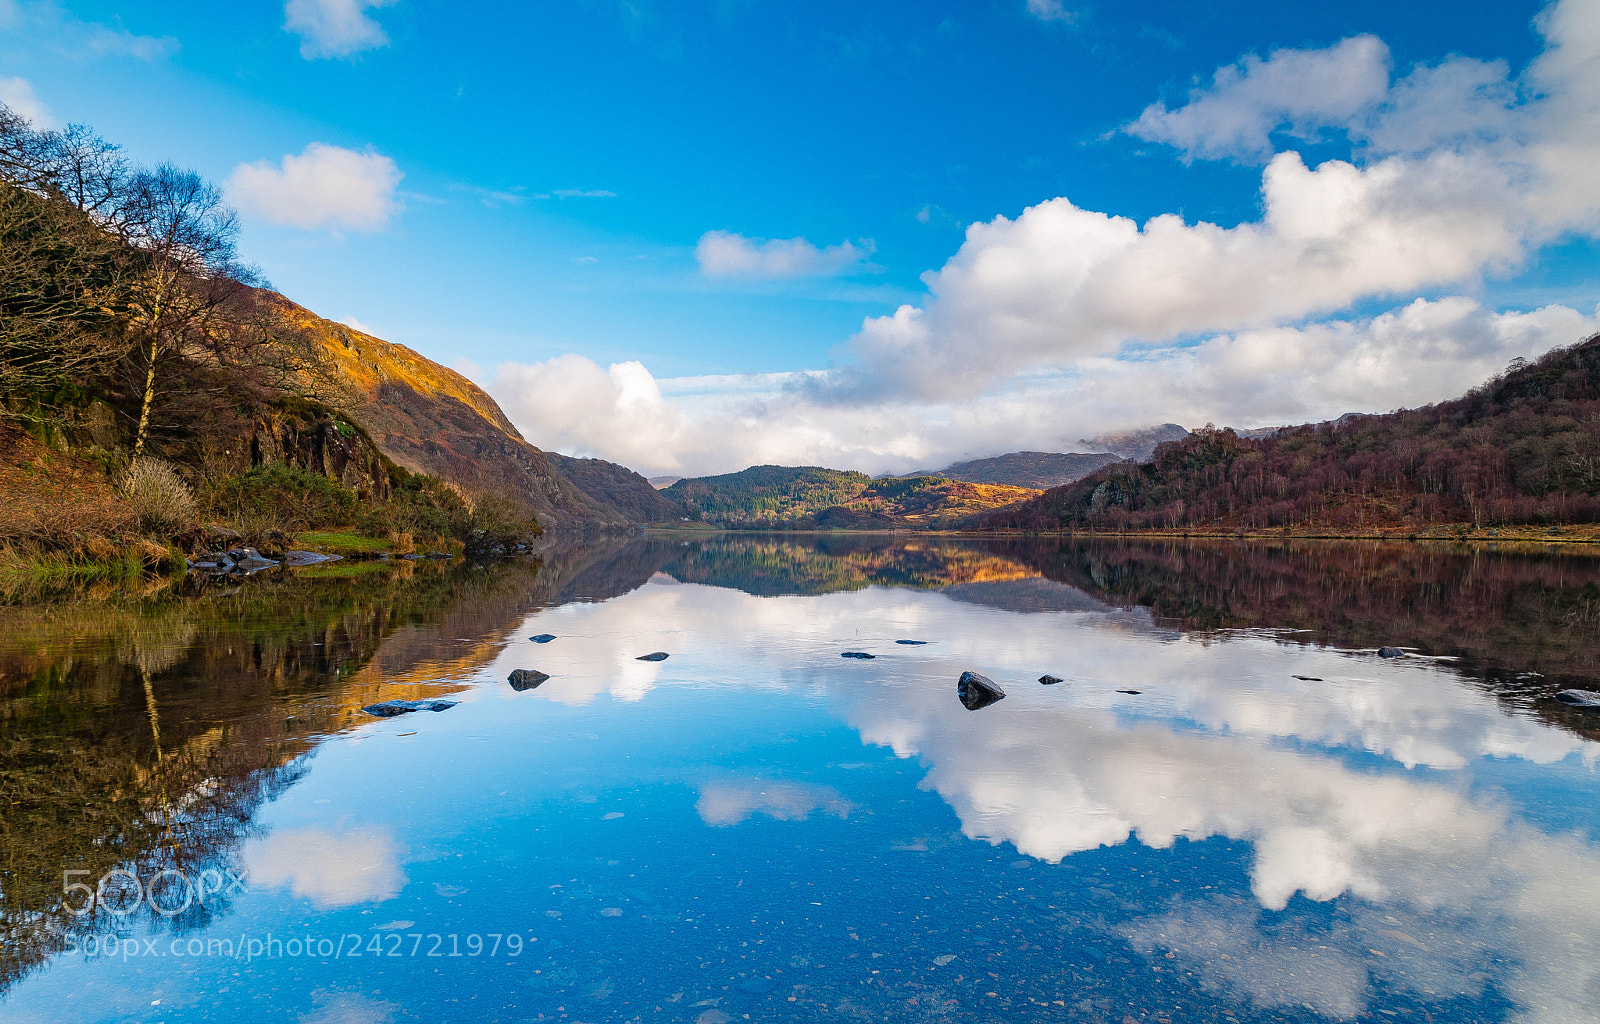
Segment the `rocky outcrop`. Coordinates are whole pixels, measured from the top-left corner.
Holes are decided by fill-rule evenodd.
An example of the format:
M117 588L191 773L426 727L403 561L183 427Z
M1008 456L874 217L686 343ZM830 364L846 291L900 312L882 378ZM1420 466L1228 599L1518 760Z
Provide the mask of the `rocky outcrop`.
M389 463L372 439L360 428L332 410L315 403L296 400L287 400L268 407L256 416L248 447L250 467L285 464L319 474L350 488L363 500L387 501L391 495L392 485Z

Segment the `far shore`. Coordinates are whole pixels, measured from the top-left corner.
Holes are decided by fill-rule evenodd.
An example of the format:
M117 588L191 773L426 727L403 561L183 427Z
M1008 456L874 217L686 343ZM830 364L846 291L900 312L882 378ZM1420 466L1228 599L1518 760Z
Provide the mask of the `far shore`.
M779 526L752 528L705 525L653 525L643 528L648 535L698 536L714 535L873 536L917 537L951 537L969 539L1043 538L1104 540L1109 539L1134 540L1146 539L1288 541L1376 541L1491 545L1512 543L1585 545L1600 544L1600 524L1581 524L1556 527L1474 527L1469 524L1435 524L1422 530L1404 528L1387 531L1367 531L1346 533L1273 530L1192 530L1087 531L1083 530L1023 531L928 530L912 528L863 529L790 529Z

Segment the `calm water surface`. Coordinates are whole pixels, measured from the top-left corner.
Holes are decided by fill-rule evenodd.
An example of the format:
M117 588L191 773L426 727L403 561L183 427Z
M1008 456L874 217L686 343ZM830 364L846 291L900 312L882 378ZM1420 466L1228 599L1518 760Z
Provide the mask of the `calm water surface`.
M0 1016L9 1021L684 1021L1595 1021L1600 993L1600 716L1551 701L1558 688L1600 686L1600 559L1584 553L1365 545L1166 544L735 538L603 542L548 551L540 563L311 570L174 595L0 608ZM957 699L956 678L970 668L999 682L1008 697L974 713ZM378 720L359 709L380 699L458 700L452 709ZM520 667L550 674L538 688L516 692L506 677ZM1407 647L1410 657L1380 660L1378 644Z

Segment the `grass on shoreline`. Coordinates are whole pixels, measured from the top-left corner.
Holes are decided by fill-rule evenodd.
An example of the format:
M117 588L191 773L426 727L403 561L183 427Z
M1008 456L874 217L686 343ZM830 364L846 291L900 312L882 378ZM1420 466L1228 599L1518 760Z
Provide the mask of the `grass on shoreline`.
M0 599L26 598L103 585L126 585L164 576L181 574L186 566L182 553L147 540L119 546L97 538L83 551L52 551L33 546L0 545Z

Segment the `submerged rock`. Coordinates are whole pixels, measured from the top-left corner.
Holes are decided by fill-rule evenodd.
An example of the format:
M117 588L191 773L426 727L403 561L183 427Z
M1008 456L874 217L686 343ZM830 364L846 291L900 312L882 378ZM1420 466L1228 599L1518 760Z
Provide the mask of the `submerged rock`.
M1562 690L1555 695L1555 699L1570 706L1581 707L1600 708L1600 692L1574 689Z
M438 699L409 701L396 699L367 706L360 709L365 713L379 717L392 717L417 711L429 711L438 712L456 706L458 702Z
M1122 689L1115 692L1131 695L1140 695L1142 691L1131 689Z
M1405 652L1397 648L1390 646L1381 646L1377 652L1380 657L1388 659L1401 658L1406 656Z
M930 642L918 640L899 639L894 642L900 645L925 645Z
M1293 675L1292 678L1303 681L1311 681L1320 682L1325 681L1320 677L1313 677L1301 675Z
M531 642L539 644L545 644L557 638L554 634L545 633L529 637Z
M1053 685L1061 683L1063 680L1059 677L1047 674L1039 677L1039 683L1046 685Z
M654 652L643 656L639 656L636 660L651 662L658 662L666 660L669 656L666 652Z
M963 705L970 711L978 710L1005 698L1006 694L993 681L978 673L966 670L958 680L958 695Z
M548 674L535 670L527 669L520 669L512 671L507 680L513 689L520 692L536 688L550 677Z
M303 566L341 559L340 555L300 550L288 550L284 554L280 563L286 566Z
M842 652L841 657L846 658L862 660L873 660L876 656L866 652L852 651Z

